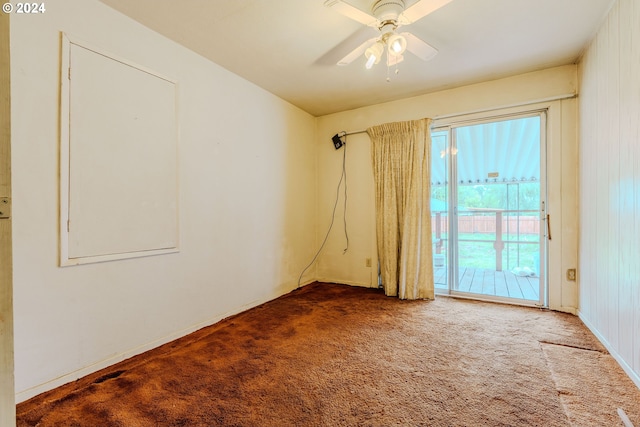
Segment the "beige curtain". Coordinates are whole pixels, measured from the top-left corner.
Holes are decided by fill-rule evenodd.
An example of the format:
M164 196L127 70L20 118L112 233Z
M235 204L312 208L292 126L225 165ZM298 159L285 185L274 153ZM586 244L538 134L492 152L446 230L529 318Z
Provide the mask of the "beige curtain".
M431 118L414 121L393 123L372 127L366 130L372 141L372 155L376 193L376 226L378 255L380 264L382 281L387 296L397 296L401 299L434 299L434 291L430 197L431 138L430 131Z

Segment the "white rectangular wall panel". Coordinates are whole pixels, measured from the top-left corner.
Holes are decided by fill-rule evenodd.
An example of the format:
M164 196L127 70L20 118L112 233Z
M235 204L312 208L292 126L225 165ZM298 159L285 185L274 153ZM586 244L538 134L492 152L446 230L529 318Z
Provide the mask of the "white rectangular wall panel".
M175 83L152 72L94 48L70 41L66 45L62 74L63 84L62 150L61 169L62 182L61 195L61 263L65 265L150 255L175 251L178 247L178 213L176 87Z

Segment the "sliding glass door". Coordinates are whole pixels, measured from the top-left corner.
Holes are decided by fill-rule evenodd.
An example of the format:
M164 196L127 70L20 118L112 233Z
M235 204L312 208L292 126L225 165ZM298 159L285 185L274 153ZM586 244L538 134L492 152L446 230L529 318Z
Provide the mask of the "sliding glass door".
M437 129L432 133L432 194L431 203L433 231L435 287L438 292L484 299L513 301L525 304L545 305L546 291L545 268L545 190L544 155L545 115L540 113L463 124Z

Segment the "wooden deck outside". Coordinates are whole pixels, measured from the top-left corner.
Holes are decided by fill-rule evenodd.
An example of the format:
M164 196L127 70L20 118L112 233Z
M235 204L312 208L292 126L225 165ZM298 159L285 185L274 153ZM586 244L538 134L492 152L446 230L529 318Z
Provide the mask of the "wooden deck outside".
M489 269L460 267L459 270L459 285L452 290L490 296L506 297L538 301L539 299L539 277L523 276L516 275L509 271L497 271ZM446 267L439 267L434 269L435 289L447 289L447 271Z

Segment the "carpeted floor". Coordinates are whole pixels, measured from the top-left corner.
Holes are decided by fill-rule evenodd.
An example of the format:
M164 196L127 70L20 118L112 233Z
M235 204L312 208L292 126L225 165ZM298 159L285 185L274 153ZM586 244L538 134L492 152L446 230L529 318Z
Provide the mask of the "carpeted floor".
M17 406L18 426L466 426L623 426L616 410L621 407L636 426L640 426L640 392L577 317L542 310L438 297L435 301L404 301L386 297L378 290L320 283L314 284L77 381L38 396Z

